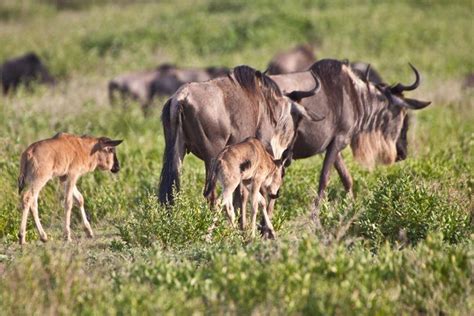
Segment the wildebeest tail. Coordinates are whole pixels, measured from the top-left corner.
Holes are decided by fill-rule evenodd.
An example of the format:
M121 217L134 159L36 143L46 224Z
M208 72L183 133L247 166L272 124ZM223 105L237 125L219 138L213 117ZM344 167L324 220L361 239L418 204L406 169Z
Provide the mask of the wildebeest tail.
M206 199L209 199L211 194L215 190L217 179L217 172L219 165L219 160L214 158L211 162L210 169L207 176L206 181L205 188L203 194Z
M173 98L170 98L165 104L162 111L162 119L165 141L165 150L163 158L163 165L160 177L159 191L158 193L160 203L173 203L173 188L174 186L178 191L180 187L179 176L179 168L185 152L184 143L184 136L182 128L181 114L179 109L174 117L171 114L171 109Z
M18 193L20 194L23 190L25 187L25 179L27 171L27 159L25 154L22 154L20 162L20 171L18 179Z

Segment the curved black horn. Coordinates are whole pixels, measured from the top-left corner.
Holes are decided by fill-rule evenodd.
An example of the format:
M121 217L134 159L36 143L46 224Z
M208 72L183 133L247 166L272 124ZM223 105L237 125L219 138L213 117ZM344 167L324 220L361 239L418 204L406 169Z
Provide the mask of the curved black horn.
M296 90L286 94L286 96L293 100L294 101L299 102L301 99L312 96L319 91L321 85L319 77L315 74L313 70L311 70L311 73L315 81L315 87L312 89L308 91L300 91Z
M263 71L263 75L267 75L268 71L270 70L270 66L269 66Z
M390 88L391 92L395 94L400 93L401 93L404 91L410 91L414 90L419 86L420 82L420 75L416 68L410 63L409 64L410 68L411 67L415 74L416 78L414 83L410 85L406 86L400 83L398 83L392 87Z
M364 77L366 82L369 82L369 78L371 67L370 63L369 65L368 63Z

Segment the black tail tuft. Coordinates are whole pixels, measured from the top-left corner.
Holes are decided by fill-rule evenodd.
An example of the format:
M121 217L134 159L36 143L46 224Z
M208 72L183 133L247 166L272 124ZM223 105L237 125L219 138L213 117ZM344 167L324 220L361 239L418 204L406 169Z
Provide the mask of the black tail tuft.
M160 181L158 193L159 201L164 204L167 203L173 204L173 186L178 190L180 189L179 174L179 165L184 156L185 151L182 130L181 114L177 114L176 122L172 122L171 111L172 98L165 103L162 112L162 121L165 139L165 150L163 158L163 165L160 177Z

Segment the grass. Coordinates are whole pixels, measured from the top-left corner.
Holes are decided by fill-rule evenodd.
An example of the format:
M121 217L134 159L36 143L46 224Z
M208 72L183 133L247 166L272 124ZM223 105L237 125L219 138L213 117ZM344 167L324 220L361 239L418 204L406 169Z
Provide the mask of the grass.
M108 1L7 1L0 3L0 60L31 50L38 51L61 83L53 89L38 86L32 91L20 90L16 95L0 99L0 314L322 314L439 314L468 315L473 309L473 188L474 92L461 89L463 75L473 72L472 2L466 1L360 1L349 4L344 1L283 1L277 6L271 1L216 1L210 0L119 3ZM151 117L144 119L138 106L125 111L109 108L106 93L107 79L121 72L148 67L167 61L190 66L249 64L262 70L274 52L306 40L316 44L318 58L331 57L369 61L390 82L412 80L407 61L416 65L423 74L423 84L413 96L433 101L433 106L414 114L409 137L409 158L405 161L369 172L354 163L348 150L343 153L355 182L356 200L346 199L341 182L333 174L321 212L322 227L316 228L309 222L308 207L314 196L322 158L316 157L294 162L288 171L273 221L279 238L275 241L251 240L247 234L230 229L222 216L209 244L204 238L213 216L202 197L204 170L202 162L192 156L185 157L181 193L171 211L157 204L154 196L159 175L164 144L159 114L161 99ZM40 196L40 216L51 241L44 245L39 240L31 220L28 224L28 246L19 248L16 238L20 221L16 183L20 154L31 142L54 135L58 131L122 138L126 141L117 149L122 168L118 176L99 172L82 177L79 184L97 238L86 240L78 214L73 215L73 243L62 243L61 191L57 180L47 185Z

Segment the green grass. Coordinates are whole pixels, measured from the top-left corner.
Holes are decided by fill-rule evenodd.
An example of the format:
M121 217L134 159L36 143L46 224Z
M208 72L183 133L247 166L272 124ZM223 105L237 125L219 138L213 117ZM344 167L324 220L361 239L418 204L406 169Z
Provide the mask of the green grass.
M310 1L222 1L217 0L141 2L127 4L110 1L49 1L7 1L0 3L0 60L31 50L38 52L61 82L54 90L38 86L32 91L20 90L16 95L0 100L0 314L8 314L305 314L363 314L374 315L401 314L432 314L467 315L474 309L473 281L473 196L474 92L461 89L463 75L474 71L473 56L472 5L470 1ZM433 101L433 105L415 114L409 134L409 158L401 163L368 171L355 164L348 149L343 153L355 182L355 200L346 199L342 185L334 172L327 193L328 199L321 205L321 228L314 227L309 218L309 205L314 197L321 163L321 156L294 162L287 174L273 220L278 237L277 241L251 240L248 234L230 229L222 215L209 243L204 240L214 215L202 197L204 166L196 157L187 156L184 163L183 188L172 210L158 205L155 198L164 145L159 102L151 117L143 119L138 105L126 111L109 108L105 87L109 78L124 71L151 67L166 61L188 66L249 64L262 70L275 52L304 41L316 43L318 58L331 57L369 61L390 82L412 80L408 60L417 66L423 75L423 84L413 96ZM40 216L51 241L41 245L31 219L28 224L28 246L19 248L16 237L20 219L16 184L20 154L31 142L54 135L60 131L125 139L117 149L123 170L117 175L99 172L82 177L79 184L97 238L86 240L77 211L73 217L73 244L62 243L62 193L58 181L51 181L40 194Z

